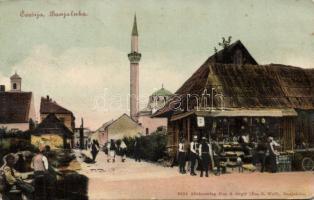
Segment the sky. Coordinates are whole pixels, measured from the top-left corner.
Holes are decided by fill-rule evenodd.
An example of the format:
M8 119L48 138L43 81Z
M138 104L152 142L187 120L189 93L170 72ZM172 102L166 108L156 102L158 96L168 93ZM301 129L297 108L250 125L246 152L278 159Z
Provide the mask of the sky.
M214 47L218 47L217 43L224 37L232 36L232 41L241 40L259 64L279 63L307 68L314 68L314 0L189 0L92 0L88 1L84 0L0 0L0 84L5 84L9 90L9 78L15 71L23 78L21 90L33 92L35 97L35 106L38 114L40 103L40 97L48 95L59 104L73 111L77 119L77 127L82 116L86 126L93 130L99 127L104 123L119 116L124 113L128 113L129 75L129 62L127 55L130 51L130 40L134 14L136 13L139 33L139 50L142 55L140 66L140 86L141 108L147 104L148 96L163 85L166 89L175 92L209 56L214 53ZM59 13L81 12L88 16L63 17L49 16L52 11ZM46 17L25 17L25 14L41 13Z

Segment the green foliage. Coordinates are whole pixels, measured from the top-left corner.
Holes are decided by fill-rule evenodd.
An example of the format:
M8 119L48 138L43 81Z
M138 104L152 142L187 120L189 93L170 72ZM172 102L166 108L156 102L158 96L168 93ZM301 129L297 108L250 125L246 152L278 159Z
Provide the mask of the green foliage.
M222 37L222 42L219 42L218 45L222 47L224 49L228 47L231 43L232 36L229 36L228 39L225 39L225 37Z
M222 42L220 42L219 41L218 46L222 47L222 49L225 49L226 48L231 44L232 36L229 36L227 40L225 37L222 37ZM214 49L215 55L218 51L218 50L215 46Z
M7 127L2 126L1 128L0 126L0 139L3 138L13 138L17 137L22 138L28 138L29 136L29 134L21 131L19 130L8 130Z
M15 153L19 151L27 151L34 152L34 151L36 147L31 144L29 139L25 139L24 137L11 137L9 138L0 138L0 163L2 166L2 158L7 154L11 153Z
M126 154L128 157L133 157L134 152L134 148L135 138L131 137L124 137L123 140L125 143L127 147Z
M167 142L167 138L165 134L164 135L163 130L146 136L142 136L138 138L139 140L141 157L142 159L155 162L164 157L165 155ZM134 148L135 138L127 137L122 139L123 140L127 146L127 153L126 151L127 156L132 157L133 157L134 153Z

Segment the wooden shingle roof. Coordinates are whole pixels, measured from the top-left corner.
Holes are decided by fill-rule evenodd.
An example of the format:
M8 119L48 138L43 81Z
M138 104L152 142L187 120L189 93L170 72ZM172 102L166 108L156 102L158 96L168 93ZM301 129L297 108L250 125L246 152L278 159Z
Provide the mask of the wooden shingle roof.
M32 92L0 92L0 123L4 124L7 123L27 123L29 120L29 115L31 104L32 96Z
M40 113L43 114L48 114L52 113L57 114L72 114L73 116L73 113L69 110L61 106L56 102L52 100L48 95L47 98L42 97L41 100L40 109Z
M35 129L28 131L31 135L37 135L35 136L46 134L55 134L66 137L67 138L71 138L73 135L72 131L71 131L65 126L63 122L60 121L55 115L56 114L48 114L48 115Z
M214 95L213 106L216 107L257 109L287 108L298 109L314 109L314 69L308 69L278 64L258 65L255 60L251 60L251 63L235 64L227 57L224 57L225 60L215 60L213 55L207 59L207 60L177 91L172 99L162 108L156 112L153 116L158 117L163 117L171 115L174 111L187 111L187 109L195 109L196 105L201 105L193 95L198 95L200 98L206 90L209 95L214 87ZM241 42L236 44L232 44L227 50L230 58L233 55L231 49L235 49L237 45L244 49ZM211 96L206 101L211 103ZM219 93L224 95L223 101ZM222 55L221 51L216 54ZM179 106L181 110L177 109Z

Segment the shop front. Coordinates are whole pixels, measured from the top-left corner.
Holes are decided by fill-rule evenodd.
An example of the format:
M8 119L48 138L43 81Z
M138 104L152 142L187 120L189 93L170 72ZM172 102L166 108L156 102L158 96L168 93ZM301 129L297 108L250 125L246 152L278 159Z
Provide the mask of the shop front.
M295 137L295 122L297 115L296 111L293 109L236 109L233 110L195 111L178 114L175 114L170 118L168 126L169 142L168 141L169 147L176 147L180 138L184 138L188 144L191 140L192 136L197 135L199 139L204 136L208 138L217 140L221 143L237 142L242 135L247 135L250 142L256 142L262 138L270 136L274 138L281 146L280 151L293 150Z

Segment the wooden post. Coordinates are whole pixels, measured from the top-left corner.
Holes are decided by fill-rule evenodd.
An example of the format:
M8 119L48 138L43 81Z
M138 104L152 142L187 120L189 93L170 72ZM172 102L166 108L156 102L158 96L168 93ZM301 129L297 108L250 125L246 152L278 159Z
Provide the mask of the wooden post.
M79 135L80 145L80 149L84 149L85 144L84 143L84 122L82 117L81 120L81 125L79 131Z
M191 120L189 116L187 119L187 140L189 144L191 141L191 137L190 132L191 126L190 128L191 124L191 121L189 120Z
M252 133L252 127L253 129L252 125L253 127L252 118L252 117L249 118L250 122L250 131L249 136L250 138L253 134Z
M188 139L186 138L187 132L187 120L188 119L184 118L182 120L182 136L184 139Z
M229 139L230 137L230 121L228 117L227 119L227 132Z
M179 129L179 125L178 121L175 121L176 125L175 124L175 128L176 126L173 140L173 145L175 146L175 150L177 145L178 145L178 141Z
M296 118L291 118L291 123L292 121L291 126L292 126L291 141L291 150L294 150L295 145L295 141L296 129Z
M295 125L295 118L291 117L285 117L282 121L282 131L283 147L282 149L283 151L292 150L294 149L295 141L295 130L296 132Z

